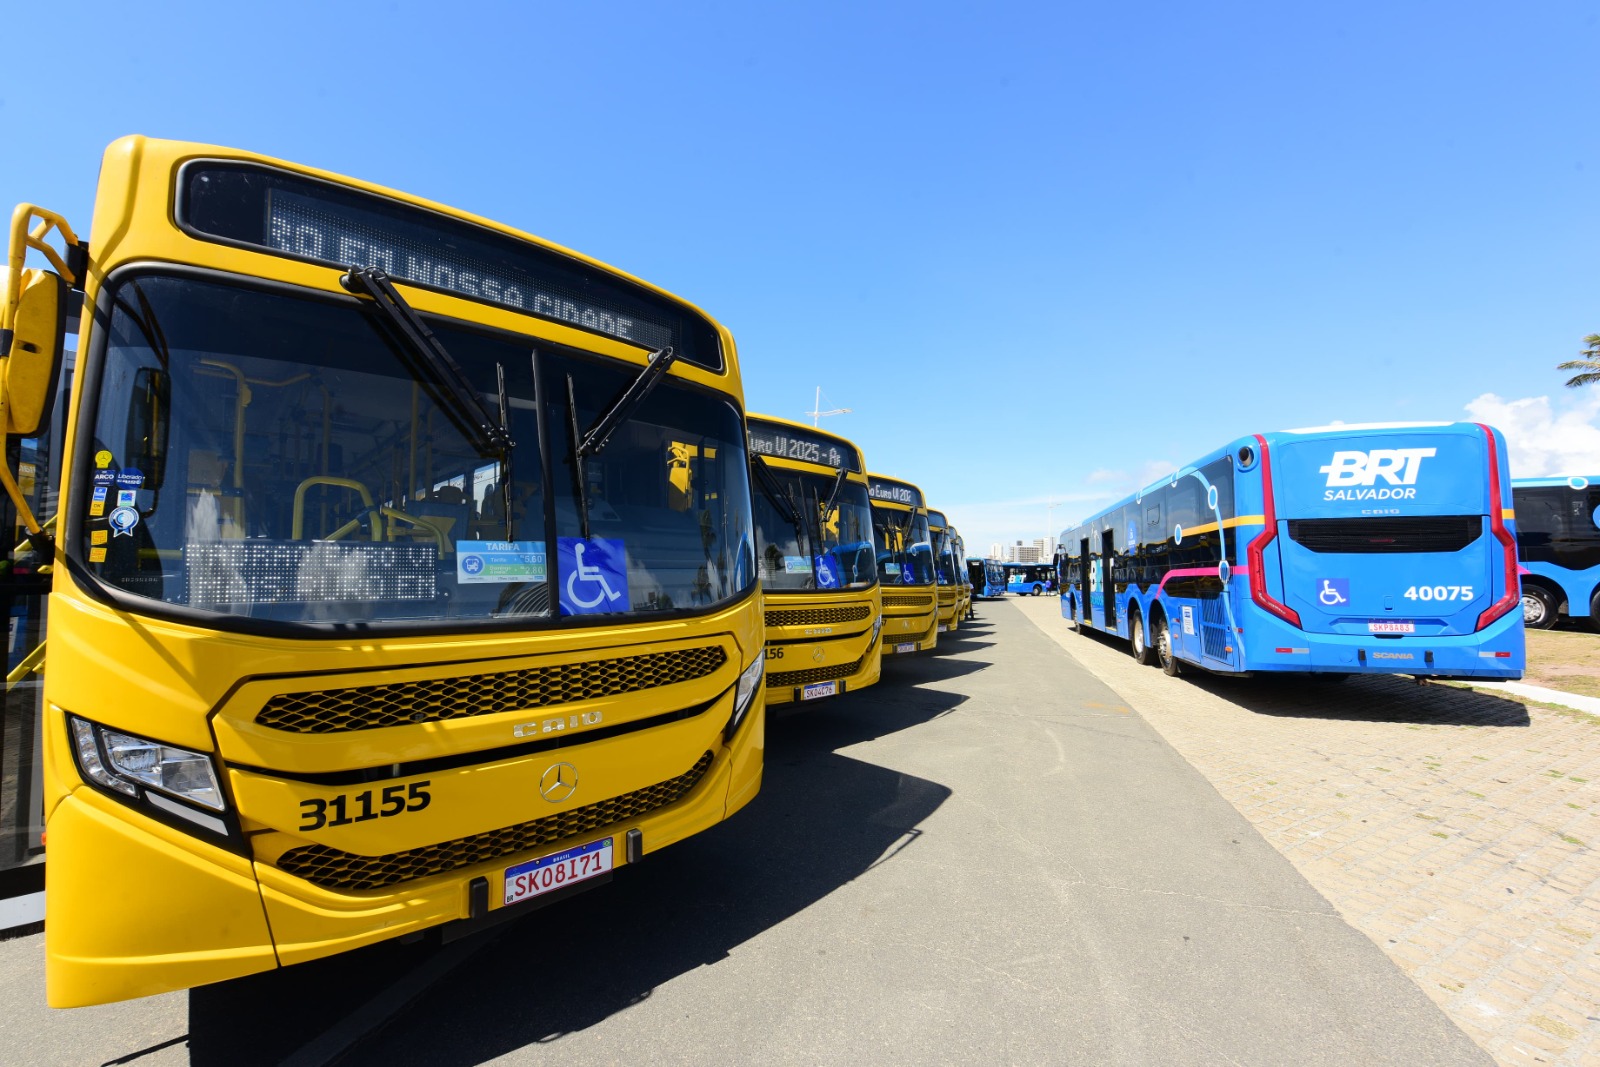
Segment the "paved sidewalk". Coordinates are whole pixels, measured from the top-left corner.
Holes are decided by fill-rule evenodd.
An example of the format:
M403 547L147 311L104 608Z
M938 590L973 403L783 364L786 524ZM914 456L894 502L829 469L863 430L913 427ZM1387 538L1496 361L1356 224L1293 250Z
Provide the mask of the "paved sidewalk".
M1483 692L1395 679L1355 679L1346 683L1191 676L1175 679L1134 663L1122 643L1071 632L1053 598L1014 600L1039 627L1118 693L1197 769L1356 927L1365 933L1471 1036L1503 1065L1600 1064L1600 786L1600 718Z

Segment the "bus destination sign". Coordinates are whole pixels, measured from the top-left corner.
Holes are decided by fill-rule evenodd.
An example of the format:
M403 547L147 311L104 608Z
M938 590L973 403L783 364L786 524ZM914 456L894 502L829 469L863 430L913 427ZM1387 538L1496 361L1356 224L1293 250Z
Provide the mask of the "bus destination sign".
M869 496L872 500L888 502L914 507L921 507L923 502L920 492L914 487L904 483L871 477L869 481Z
M379 214L274 188L267 194L267 242L270 248L293 256L341 266L375 266L398 280L416 283L608 335L656 350L672 344L672 330L634 316L576 300L541 286L537 280L503 260L477 258L459 242L440 240L426 229L397 225Z
M826 436L809 434L801 429L750 420L748 427L749 448L752 454L780 459L790 459L859 472L861 467L858 451Z

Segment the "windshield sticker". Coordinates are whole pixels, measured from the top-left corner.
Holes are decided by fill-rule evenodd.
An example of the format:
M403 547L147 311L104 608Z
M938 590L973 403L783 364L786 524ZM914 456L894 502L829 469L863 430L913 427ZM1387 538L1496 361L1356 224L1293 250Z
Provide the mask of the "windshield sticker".
M477 541L461 540L456 542L457 554L457 583L474 584L544 582L547 576L546 545L544 541Z
M108 487L114 484L118 473L117 471L108 469L103 469L94 471L92 481L95 486Z
M840 588L840 566L838 560L832 553L815 556L815 568L816 584L819 589L835 589Z
M110 513L108 520L113 532L113 536L131 536L132 531L138 524L140 520L139 514L133 507L119 506Z
M104 515L108 490L105 486L98 486L93 489L91 505L89 510L91 517L100 517Z
M132 507L136 504L137 491L130 489L119 489L117 493L117 507Z
M629 608L626 550L624 543L616 539L563 537L558 539L559 604L563 615L575 615L625 611Z
M900 575L900 579L903 584L916 584L916 578L912 567L907 566L901 568Z
M91 545L106 545L108 538L108 530L96 530L90 532L90 541Z
M106 450L99 450L95 456L95 460L97 468L104 469L109 467L113 459L112 453Z
M95 547L90 550L89 557L91 563L105 563L107 555L107 549L104 547Z
M789 574L810 574L813 569L810 560L804 556L786 556L782 557L784 562L784 573Z
M880 565L885 575L897 575L901 573L901 564L893 562L885 562Z
M144 478L143 473L135 468L124 468L116 474L115 483L120 489L137 489L143 486Z

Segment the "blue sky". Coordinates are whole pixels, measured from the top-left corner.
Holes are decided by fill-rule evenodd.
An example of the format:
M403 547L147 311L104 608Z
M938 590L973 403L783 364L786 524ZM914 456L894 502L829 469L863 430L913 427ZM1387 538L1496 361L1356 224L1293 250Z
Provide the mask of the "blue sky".
M130 131L242 147L346 173L475 211L595 255L692 299L729 326L740 344L751 411L801 417L818 387L852 413L827 422L862 445L872 468L918 481L979 549L993 540L1044 536L1050 498L1055 530L1157 472L1242 433L1333 421L1483 417L1506 425L1518 474L1600 468L1600 397L1565 393L1553 365L1599 328L1599 5L1440 4L669 5L69 5L7 18L9 28L65 42L0 90L0 203L35 200L85 224L103 146Z

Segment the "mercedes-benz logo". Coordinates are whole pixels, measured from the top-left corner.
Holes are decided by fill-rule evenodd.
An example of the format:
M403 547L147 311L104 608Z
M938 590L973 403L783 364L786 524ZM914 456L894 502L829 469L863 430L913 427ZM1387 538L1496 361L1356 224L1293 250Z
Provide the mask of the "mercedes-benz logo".
M819 647L813 650L812 657L815 662L820 662L825 658L826 652L821 648Z
M576 789L578 778L576 769L571 763L559 762L546 769L540 780L540 794L547 802L560 803L571 797Z

